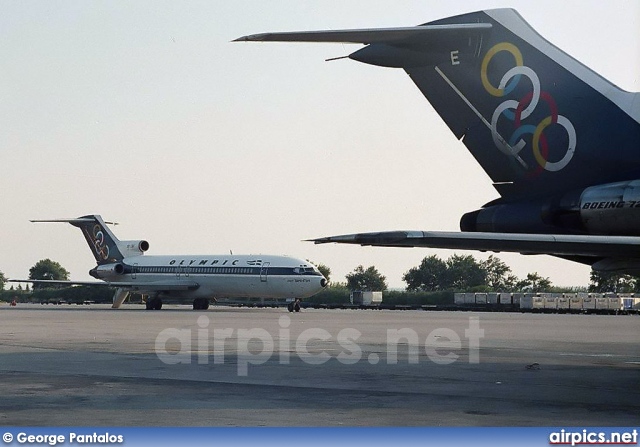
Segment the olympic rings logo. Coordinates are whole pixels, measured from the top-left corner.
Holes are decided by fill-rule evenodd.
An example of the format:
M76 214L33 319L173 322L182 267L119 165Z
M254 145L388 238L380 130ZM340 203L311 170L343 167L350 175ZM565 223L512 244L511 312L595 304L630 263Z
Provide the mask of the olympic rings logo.
M575 152L576 144L576 132L570 120L559 114L554 98L548 93L541 90L540 82L536 72L523 64L523 56L519 49L513 44L506 42L495 44L486 54L481 65L481 81L486 91L494 97L504 97L511 93L524 77L529 78L533 90L519 100L507 100L498 105L492 116L491 123L491 129L493 140L497 148L506 154L514 157L527 169L526 163L517 155L526 146L526 142L521 138L526 134L532 134L532 149L534 157L541 169L553 172L563 170L571 160ZM548 161L549 145L543 131L552 124L557 124L563 127L568 135L568 146L562 159L554 162ZM515 66L503 75L498 87L493 86L487 76L489 64L493 57L500 52L508 52L514 57ZM550 115L543 119L536 125L523 123L533 112L542 100L547 105ZM514 131L508 141L499 134L497 128L500 117L504 117L513 122Z
M106 260L109 256L109 247L105 243L105 237L101 227L102 226L95 224L92 231L93 241L94 247L97 255L102 258Z

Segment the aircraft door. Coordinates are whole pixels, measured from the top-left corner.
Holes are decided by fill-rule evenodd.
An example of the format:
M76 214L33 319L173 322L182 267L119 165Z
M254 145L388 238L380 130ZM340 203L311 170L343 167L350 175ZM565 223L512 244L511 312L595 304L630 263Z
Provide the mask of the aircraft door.
M270 265L270 262L264 262L261 267L260 272L260 281L263 282L267 282L268 278L268 269Z
M138 263L134 263L132 267L132 276L131 274L132 279L136 279L138 270Z

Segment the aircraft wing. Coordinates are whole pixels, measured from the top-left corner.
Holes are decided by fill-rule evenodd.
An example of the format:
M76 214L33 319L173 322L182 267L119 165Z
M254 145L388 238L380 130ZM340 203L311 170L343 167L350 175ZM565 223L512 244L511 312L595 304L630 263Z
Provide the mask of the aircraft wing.
M397 43L409 44L414 41L418 42L427 35L435 33L443 34L459 34L463 32L489 31L493 25L489 23L463 23L461 24L427 25L409 27L366 29L332 30L318 31L302 31L267 33L256 34L239 37L233 42L244 41L299 42L359 43L363 44L382 43L393 44Z
M133 282L119 282L85 281L42 280L33 280L11 279L8 282L23 282L35 284L73 286L79 285L84 286L93 286L110 287L128 289L134 291L146 291L150 292L157 291L181 291L196 290L199 286L198 282L180 280L166 281L144 282L137 281Z
M356 244L364 246L403 247L422 247L487 251L498 252L518 252L522 254L544 254L560 256L578 256L612 258L630 257L635 259L640 251L640 237L625 236L573 235L510 233L418 231L391 231L387 232L361 233L326 237L309 240L317 244L334 243Z

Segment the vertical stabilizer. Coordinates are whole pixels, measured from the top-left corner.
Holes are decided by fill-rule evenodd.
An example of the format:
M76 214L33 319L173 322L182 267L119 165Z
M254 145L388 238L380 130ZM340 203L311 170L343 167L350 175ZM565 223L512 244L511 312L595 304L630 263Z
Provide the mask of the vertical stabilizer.
M80 228L98 264L98 265L116 262L124 258L118 247L119 240L116 237L107 227L107 225L103 220L100 215L88 215L79 218L71 219L37 220L33 220L30 222L62 222L69 223L74 226Z

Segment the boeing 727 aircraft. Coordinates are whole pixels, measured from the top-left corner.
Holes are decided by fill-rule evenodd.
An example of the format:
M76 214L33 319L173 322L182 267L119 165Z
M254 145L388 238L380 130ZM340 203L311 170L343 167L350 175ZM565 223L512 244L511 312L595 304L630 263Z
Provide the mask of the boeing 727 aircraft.
M623 91L541 37L514 9L495 9L455 16L413 27L379 29L270 33L241 37L236 41L282 41L359 43L367 45L347 57L353 60L373 65L404 69L458 139L462 141L490 177L500 197L477 210L463 215L460 224L462 232L402 231L351 234L314 239L315 244L332 242L378 246L443 248L519 252L525 254L547 254L590 265L594 270L640 274L640 94Z
M119 308L130 292L134 291L148 296L147 310L161 310L163 297L193 299L193 309L204 310L209 307L209 299L214 297L243 298L255 297L272 298L306 298L320 291L327 285L327 281L314 265L306 261L284 256L262 255L190 255L144 256L150 244L143 240L119 241L99 215L89 215L73 219L35 220L31 222L64 222L80 228L97 262L97 266L90 270L89 275L104 282L85 281L11 280L15 282L27 282L43 284L94 285L117 287L113 302L113 308Z

